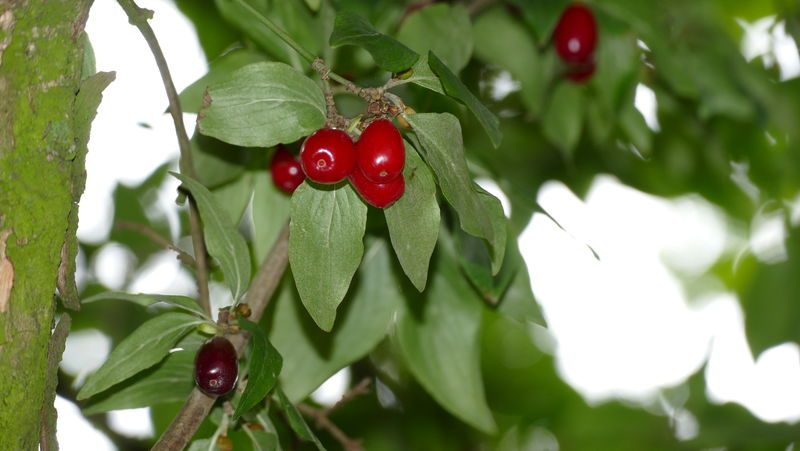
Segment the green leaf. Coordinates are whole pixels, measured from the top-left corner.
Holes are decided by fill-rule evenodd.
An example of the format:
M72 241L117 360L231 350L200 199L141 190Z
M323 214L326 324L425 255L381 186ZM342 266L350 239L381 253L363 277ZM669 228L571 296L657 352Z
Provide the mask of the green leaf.
M428 54L423 54L417 62L412 67L412 75L407 79L402 81L402 83L398 82L398 84L409 83L413 83L428 89L444 95L445 91L439 78L432 70L428 62Z
M255 257L258 263L264 260L288 219L291 205L289 195L277 189L271 180L270 174L265 172L256 176L252 206L253 237L252 238Z
M322 0L305 0L305 2L309 9L313 10L311 11L316 11L320 8Z
M486 131L494 147L498 147L502 138L502 134L499 128L499 119L485 106L469 90L461 81L433 52L429 52L428 56L428 60L430 67L438 76L447 95L456 99L466 105Z
M522 15L526 22L532 29L536 35L539 45L544 46L549 42L558 19L563 11L569 4L570 0L528 1L530 0L511 0L512 3L522 9Z
M407 120L412 126L425 152L425 159L436 175L443 194L447 200L457 210L462 230L486 240L489 246L492 263L492 271L495 275L502 265L506 242L506 220L499 200L476 185L472 180L465 160L460 125L455 117L447 113L442 114L427 113L421 114L407 115Z
M473 42L471 26L469 14L463 5L434 4L417 10L406 18L397 34L397 39L419 54L424 55L433 50L455 73L460 72L467 64L472 54Z
M221 56L210 63L210 67L208 73L197 80L183 90L179 96L182 111L186 113L197 113L201 108L203 100L203 96L208 86L226 79L234 71L249 64L264 61L265 57L262 53L247 49L235 49Z
M172 175L179 179L190 192L197 203L201 218L203 222L203 231L209 254L215 258L219 264L232 293L234 302L238 301L247 288L250 280L251 271L249 250L244 239L241 234L231 222L228 216L217 203L212 194L201 184L188 176L171 172Z
M486 433L494 433L496 426L485 397L480 368L480 342L479 338L482 302L459 273L453 262L446 259L444 253L439 253L440 258L431 283L423 298L414 300L410 310L400 316L396 331L400 351L412 374L437 402L457 417Z
M247 207L250 203L253 193L254 178L256 174L252 171L247 171L239 177L231 182L217 187L211 191L218 205L222 206L228 214L231 224L238 225L241 221Z
M393 247L403 270L418 290L422 292L425 288L428 272L429 261L435 247L439 232L440 218L440 210L436 197L436 185L429 168L417 154L415 149L406 142L406 161L403 175L406 181L405 192L401 198L389 207L384 209L384 213Z
M223 81L211 85L198 116L198 124L202 133L232 144L243 146L271 147L280 143L290 143L310 134L323 126L326 118L325 100L322 91L311 79L283 63L266 62L247 65L233 72Z
M280 373L283 361L281 356L269 341L259 325L244 318L239 318L238 323L241 328L251 333L251 342L253 346L253 351L250 356L247 384L232 417L233 422L264 399L268 392L274 387Z
M354 45L362 47L370 53L378 66L389 72L400 72L411 67L419 58L418 54L393 38L377 31L367 20L355 13L348 11L339 11L336 17L333 32L330 37L330 46L335 47L343 45Z
M169 353L165 359L158 364L138 374L114 387L114 389L95 397L89 405L82 410L85 415L92 415L106 411L146 407L156 404L184 401L191 392L195 385L192 377L196 352L206 338L198 332L188 334L174 346L182 350Z
M348 183L316 187L305 182L297 188L292 197L289 249L289 260L300 296L305 307L318 326L325 331L330 331L335 320L337 307L347 293L351 279L358 267L363 253L363 237L366 225L367 207Z
M163 302L168 304L198 315L207 319L208 316L197 303L195 299L184 296L155 294L133 294L115 291L108 291L88 297L82 300L82 304L87 304L102 300L122 300L131 302L146 307L159 302Z
M215 441L211 439L199 439L201 440L196 440L192 442L187 451L217 451L220 449L216 445Z
M495 7L477 17L472 30L475 38L475 54L485 62L501 67L509 72L514 79L519 81L521 86L521 97L526 107L534 114L539 114L544 99L550 87L550 82L555 70L555 59L540 54L537 47L528 31L503 7Z
M278 439L275 434L265 431L257 430L253 430L248 427L242 428L251 440L254 451L274 451L277 449Z
M544 134L550 141L561 149L567 157L571 158L580 138L583 125L584 113L584 98L582 88L574 83L565 81L558 84L550 100L549 105L544 113L542 124Z
M651 155L653 134L639 110L635 108L631 103L627 108L623 109L619 119L621 128L641 155L646 157Z
M111 353L108 359L98 371L88 378L86 382L77 395L77 399L81 400L103 391L116 384L158 363L174 346L176 342L198 324L205 322L193 315L177 312L169 312L158 316L144 323L121 342Z
M247 164L253 159L254 151L229 144L208 136L195 132L190 141L193 164L199 182L211 189L236 179L245 171Z
M288 398L279 385L275 389L275 394L278 399L279 407L283 410L291 428L301 439L312 442L316 445L318 450L325 451L324 447L305 421L301 414Z
M340 322L330 334L318 329L302 310L293 284L285 283L276 304L274 315L268 328L271 340L282 355L292 356L285 361L281 376L281 385L291 401L300 401L340 369L362 358L386 336L395 314L402 305L402 295L399 282L393 272L389 248L386 242L376 240L369 244L352 289L342 305Z

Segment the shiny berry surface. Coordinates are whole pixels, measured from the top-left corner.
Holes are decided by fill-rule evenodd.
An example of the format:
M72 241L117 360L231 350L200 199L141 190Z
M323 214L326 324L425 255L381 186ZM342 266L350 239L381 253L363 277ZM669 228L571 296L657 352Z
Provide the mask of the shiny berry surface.
M587 82L595 72L596 66L595 61L589 61L589 62L576 65L570 68L567 74L567 78L574 83L579 84Z
M350 182L356 190L367 203L376 207L381 208L389 206L403 195L405 187L404 177L402 175L389 182L381 184L372 182L366 178L360 170L356 169L349 177Z
M594 15L588 7L581 3L573 3L564 10L554 31L553 39L556 50L562 60L568 63L578 63L587 62L592 56L597 43L597 26Z
M273 182L277 188L287 193L291 193L306 179L300 163L284 146L279 145L270 163L270 171Z
M225 395L234 389L238 375L238 360L235 349L228 339L217 335L203 343L196 355L194 372L196 385L205 393L211 395Z
M357 157L357 165L368 180L377 183L386 183L393 180L401 175L405 160L405 150L402 137L390 120L380 119L369 124L360 137L356 145Z
M315 132L306 139L301 148L300 157L303 171L312 180L319 183L328 184L336 183L344 179L353 172L356 162L356 153L354 144L348 135L342 130L331 128L324 128Z

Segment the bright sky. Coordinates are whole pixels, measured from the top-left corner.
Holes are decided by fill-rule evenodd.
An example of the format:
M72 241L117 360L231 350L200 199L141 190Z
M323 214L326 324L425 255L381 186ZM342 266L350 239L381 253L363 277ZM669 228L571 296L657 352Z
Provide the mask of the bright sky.
M679 276L698 277L721 255L753 246L773 251L782 247L781 231L766 219L751 238L731 229L720 210L695 195L668 201L633 190L608 176L598 177L585 200L578 199L567 187L553 181L542 186L538 202L564 229L544 214L536 214L519 240L535 293L545 312L556 344L555 353L560 374L590 402L597 403L617 397L647 404L660 403L659 389L679 384L707 360L708 396L716 402L734 401L743 404L765 421L800 421L800 353L796 344L785 344L769 349L754 359L745 340L742 313L734 293L726 292L717 281L707 279L707 290L696 298L688 298ZM163 113L168 104L153 59L144 41L113 0L95 0L87 26L100 70L116 70L117 78L106 91L93 130L87 162L88 182L81 204L79 239L98 244L107 240L113 215L112 191L117 181L136 186L161 163L178 158L171 118ZM192 294L192 280L169 253L158 254L129 281L123 276L135 262L130 251L115 243L105 245L91 269L81 260L79 279L96 278L111 288L133 291ZM159 38L179 90L204 74L207 68L193 28L169 0L146 0L137 3L156 12L152 25ZM768 18L753 24L741 23L747 34L742 49L747 58L776 54L765 62L780 65L783 79L800 74L797 48L780 25ZM85 421L76 406L59 397L59 439L62 450L114 450L114 445ZM89 330L71 334L61 367L68 373L85 375L100 364L109 351L108 339L101 332ZM116 412L109 423L118 432L135 437L153 434L146 409ZM339 398L351 377L344 369L312 396L327 404ZM653 92L643 84L637 88L636 104L653 130L658 130ZM171 181L159 191L157 214L166 214L177 233L174 195L177 182ZM690 438L698 431L696 421L685 412L669 408L679 437ZM227 290L213 287L221 304ZM194 130L194 117L186 115L187 130ZM541 429L548 442L558 439ZM495 185L486 188L503 197ZM587 245L600 256L597 260Z

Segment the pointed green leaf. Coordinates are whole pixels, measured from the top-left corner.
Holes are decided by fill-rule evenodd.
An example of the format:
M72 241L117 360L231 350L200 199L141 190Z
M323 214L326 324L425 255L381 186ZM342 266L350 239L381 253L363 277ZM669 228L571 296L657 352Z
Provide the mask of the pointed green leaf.
M330 37L330 46L335 47L343 45L355 45L366 49L372 56L378 66L389 72L400 72L411 67L419 58L418 54L393 38L377 31L367 20L355 13L348 11L340 11L336 17L333 32Z
M91 415L112 410L128 409L146 407L157 404L184 401L191 392L195 385L193 377L194 360L197 351L206 338L198 332L190 333L177 343L174 348L179 349L169 353L164 360L152 367L119 384L107 392L93 398L92 402L82 410L84 414Z
M210 189L214 188L234 180L242 174L253 157L255 152L251 150L229 144L208 136L195 132L190 141L193 164L198 181Z
M406 162L403 175L406 181L405 193L399 200L384 210L393 248L405 273L420 292L425 288L428 272L429 261L435 247L439 232L440 218L440 210L436 197L436 185L429 168L417 154L415 149L406 142Z
M467 64L472 54L473 47L472 28L468 11L463 5L433 4L417 10L405 18L397 35L397 39L422 56L432 50L456 73L460 72Z
M256 174L256 178L252 206L253 240L254 254L257 262L262 262L273 245L289 217L291 203L290 196L276 188L267 172Z
M567 157L571 157L580 138L583 125L584 113L584 99L582 87L570 82L564 81L557 85L555 91L552 95L548 107L545 111L542 121L543 132L547 139L560 148Z
M412 374L437 402L457 417L488 434L494 432L496 426L486 401L480 367L480 342L479 338L482 302L460 274L453 261L447 261L441 253L437 268L424 298L416 300L418 304L400 316L397 328L397 339L400 351Z
M363 237L366 225L367 207L346 181L336 185L312 186L306 181L297 188L292 197L289 249L289 261L300 296L305 307L318 326L325 331L330 331L335 320L337 307L347 293L351 279L358 267L363 253Z
M226 79L234 71L249 64L264 61L265 57L262 53L247 49L235 49L210 62L210 67L208 72L203 76L184 89L179 95L182 111L186 113L197 113L201 108L205 91L210 85Z
M323 93L314 81L284 63L266 62L247 65L233 72L224 80L210 86L198 117L198 123L201 133L235 145L261 147L271 147L280 143L292 143L322 127L327 116Z
M274 451L277 449L278 439L276 435L267 431L253 430L248 427L244 427L243 429L250 439L254 451Z
M443 194L447 200L457 210L462 230L486 240L490 248L493 275L501 268L506 244L506 220L499 200L476 185L472 180L465 160L460 125L455 117L447 113L442 114L426 113L422 114L407 115L407 119L412 126L425 152L425 159L436 175Z
M142 306L146 307L156 303L161 302L177 307L200 316L208 318L207 314L200 307L195 299L184 296L155 294L146 294L142 293L136 294L114 291L108 291L88 297L82 300L82 304L87 304L102 300L122 300L135 303Z
M238 323L241 328L251 333L251 341L253 348L249 361L248 379L247 384L232 416L233 422L264 399L269 391L273 388L281 371L282 363L282 357L269 341L259 325L244 318L239 318Z
M275 390L275 394L277 398L280 409L283 410L291 428L301 439L312 442L316 445L318 450L325 451L324 447L305 421L301 414L284 393L279 385Z
M204 235L209 254L217 260L233 295L234 302L238 301L247 288L250 280L251 271L249 251L243 237L231 221L227 213L222 209L209 191L202 184L187 176L176 173L170 173L182 182L196 200L203 224Z
M363 357L385 337L395 314L402 305L401 287L393 272L390 251L386 242L376 240L367 246L364 258L353 285L353 291L349 293L342 306L340 322L332 332L326 333L314 327L314 323L303 312L293 284L285 283L276 304L273 318L269 327L271 340L282 355L292 356L286 360L280 377L282 386L291 401L300 401L339 370Z
M498 147L502 138L502 134L499 128L499 119L485 106L480 101L442 61L431 51L428 55L428 60L430 67L438 76L447 95L460 101L467 106L469 110L473 113L488 135L495 148Z
M412 74L408 79L396 82L398 84L413 83L428 89L444 95L445 93L444 89L438 75L435 74L428 63L428 54L423 54L417 62L412 67Z
M321 5L321 0L305 0L305 2L309 9L313 10L311 11L318 11Z
M77 396L79 400L85 399L135 375L161 361L174 346L176 342L198 324L205 322L193 315L177 312L169 312L158 316L144 323L118 345L112 352L107 360L100 369L87 379Z

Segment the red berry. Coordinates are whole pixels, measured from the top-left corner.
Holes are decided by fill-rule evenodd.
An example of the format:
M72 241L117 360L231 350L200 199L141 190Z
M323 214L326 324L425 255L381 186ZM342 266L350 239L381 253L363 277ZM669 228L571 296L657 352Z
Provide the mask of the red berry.
M223 395L228 393L234 388L238 374L238 361L235 349L228 339L220 336L216 336L206 341L198 350L195 360L195 382L202 391L210 395Z
M279 145L277 148L270 164L270 169L272 180L276 187L285 192L290 194L304 181L305 177L300 164L283 145Z
M556 50L563 61L569 63L580 63L587 62L591 57L595 49L597 41L597 27L594 15L588 7L581 3L573 3L564 10L555 29L553 37Z
M355 147L350 137L342 130L331 128L323 128L313 133L306 139L301 148L300 155L302 167L306 175L312 180L319 183L328 184L336 183L342 180L352 173L356 163L356 156Z
M350 182L356 190L366 202L376 207L381 208L387 207L403 195L405 187L404 177L402 175L387 183L374 183L367 179L358 168L349 177Z
M569 68L567 73L567 77L574 83L580 84L586 82L595 73L596 65L593 60L586 63L578 64Z
M357 164L366 178L374 183L386 183L398 177L402 172L405 161L405 150L402 137L391 121L384 119L379 119L367 126L356 145L357 155Z

